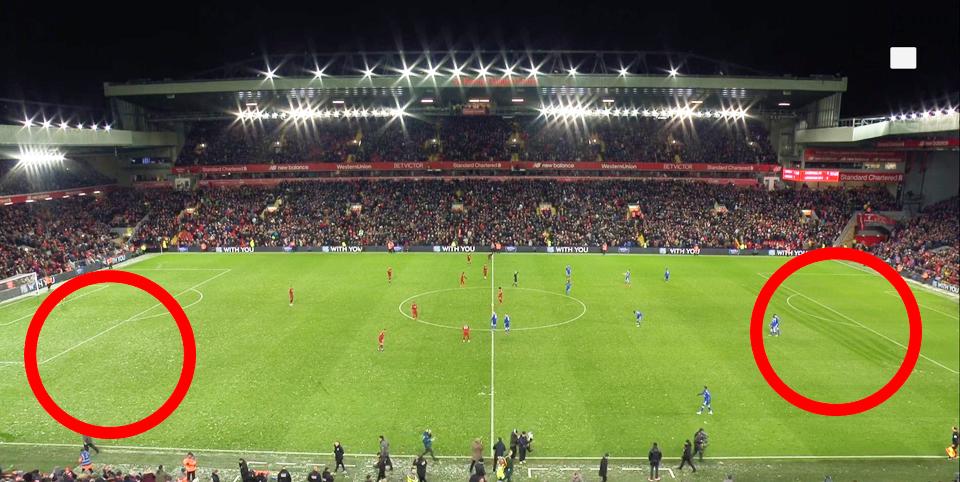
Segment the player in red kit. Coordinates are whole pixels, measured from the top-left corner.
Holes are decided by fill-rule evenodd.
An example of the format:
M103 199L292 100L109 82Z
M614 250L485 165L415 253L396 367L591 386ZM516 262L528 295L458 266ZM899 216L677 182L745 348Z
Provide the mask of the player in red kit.
M291 286L289 289L289 305L292 306L293 306L294 302L294 290Z
M497 296L499 304L502 304L503 302L503 292L502 287L499 287L498 290Z
M460 287L464 287L466 282L466 277L465 272L461 272L460 279L459 281Z
M462 332L462 342L470 342L470 329L468 325L463 325Z
M487 279L488 269L487 265L485 264L484 264L482 269L483 275L483 279L485 280Z
M379 333L378 338L378 351L383 352L384 350L385 330L387 329L383 328Z
M388 284L392 283L392 278L393 274L392 267L389 267L388 266L386 274L387 273Z
M411 306L411 315L414 320L418 319L418 306L414 301Z

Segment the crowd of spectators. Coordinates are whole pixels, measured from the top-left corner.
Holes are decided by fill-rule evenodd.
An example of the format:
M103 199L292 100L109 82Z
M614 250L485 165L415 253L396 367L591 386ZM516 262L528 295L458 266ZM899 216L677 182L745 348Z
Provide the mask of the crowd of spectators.
M65 199L0 207L0 277L4 278L18 273L35 272L42 276L77 270L89 263L97 262L124 252L124 247L115 242L109 223L116 212L114 200L108 197L88 197Z
M68 159L47 165L29 166L24 164L17 160L0 160L0 195L7 194L21 194L110 184L114 184L114 180L100 173L81 160L72 160Z
M363 181L332 183L291 183L268 188L244 187L201 191L172 200L168 191L147 191L147 197L164 195L166 214L150 216L137 238L153 244L163 236L181 245L208 246L267 246L384 245L390 242L402 245L488 245L495 242L510 246L591 245L666 247L704 247L804 249L831 243L852 212L867 202L884 209L896 204L887 191L872 189L842 190L765 190L724 185L666 181L593 181L581 182L465 180L461 181L425 180L415 181Z
M113 255L132 246L194 246L205 248L248 246L292 247L342 245L424 245L591 246L807 249L831 244L853 212L868 203L877 210L895 209L894 198L884 189L777 190L677 181L635 181L449 180L385 181L295 182L269 187L245 186L194 191L115 189L102 195L0 207L0 270L5 276L28 271L51 274L76 268L77 263ZM920 263L939 274L957 274L956 200L935 206L897 232L893 241L882 246L885 257L898 256L901 264L911 268ZM109 228L138 226L127 246Z
M888 240L872 247L872 252L899 270L912 274L925 280L934 279L956 286L960 283L958 279L958 268L960 261L960 198L954 197L927 207L917 216L896 227Z
M520 120L494 116L445 116L426 120L409 117L401 119L330 119L304 123L292 123L273 120L224 123L199 123L191 129L178 161L181 165L314 162L457 160L474 161L500 160L567 161L595 161L599 160L678 163L772 163L776 159L764 128L756 122L731 122L707 119L677 121L646 118L595 119L564 121L543 118Z

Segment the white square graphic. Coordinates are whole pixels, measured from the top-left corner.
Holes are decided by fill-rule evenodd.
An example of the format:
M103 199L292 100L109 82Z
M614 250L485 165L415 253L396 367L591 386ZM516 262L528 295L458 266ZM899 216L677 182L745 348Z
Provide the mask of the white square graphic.
M890 69L917 69L917 47L890 47Z

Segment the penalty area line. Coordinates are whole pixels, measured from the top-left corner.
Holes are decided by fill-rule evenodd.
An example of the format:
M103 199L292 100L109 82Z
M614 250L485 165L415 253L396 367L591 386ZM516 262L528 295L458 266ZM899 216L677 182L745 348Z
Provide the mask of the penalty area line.
M120 322L109 327L65 350L38 363L39 365L43 365L56 359L117 328L131 321L135 321L141 316L159 306L162 306L162 303L158 302L148 308ZM222 272L176 294L174 298L182 295L216 279L231 271L229 270Z
M824 304L801 292L783 284L782 283L781 287L807 299L845 319L870 332L906 350L907 346L891 338L836 310ZM960 371L955 370L921 353L920 357L954 374L960 374ZM770 278L758 273L757 274L766 279Z

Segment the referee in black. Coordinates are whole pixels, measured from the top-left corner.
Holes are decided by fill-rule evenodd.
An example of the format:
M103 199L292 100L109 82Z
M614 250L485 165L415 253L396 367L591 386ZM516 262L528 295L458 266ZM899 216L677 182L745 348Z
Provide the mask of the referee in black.
M677 469L682 471L685 465L689 464L693 470L694 474L696 472L696 468L693 462L692 445L689 439L684 443L683 452L681 464Z

